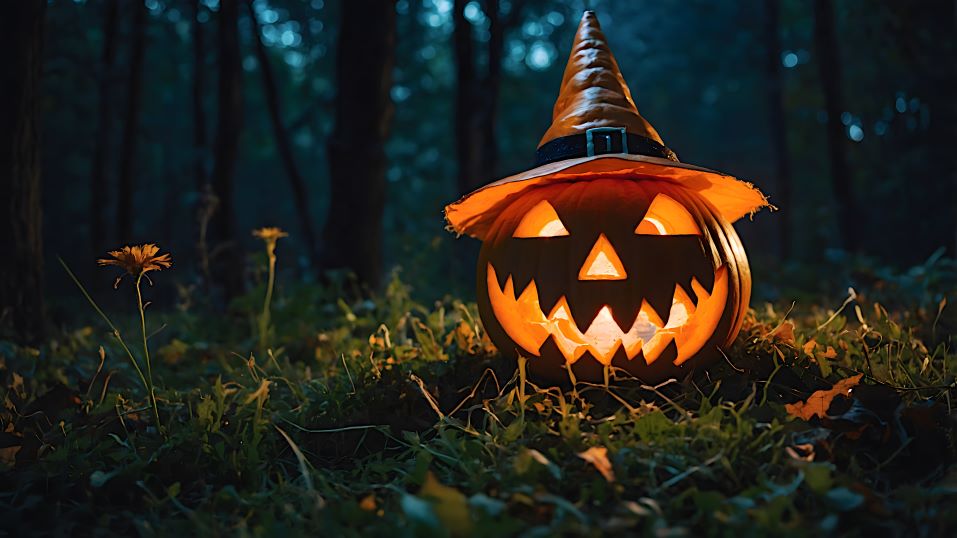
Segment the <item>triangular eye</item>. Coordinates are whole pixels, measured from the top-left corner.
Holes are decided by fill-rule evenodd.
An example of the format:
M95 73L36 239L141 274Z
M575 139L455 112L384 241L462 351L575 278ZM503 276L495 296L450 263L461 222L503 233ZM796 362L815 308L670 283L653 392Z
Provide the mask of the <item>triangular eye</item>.
M550 237L565 236L570 234L560 219L552 206L547 201L543 200L526 213L513 233L513 237L518 238Z
M641 222L637 226L635 233L641 235L701 235L700 229L687 209L681 204L665 194L658 194L653 201Z

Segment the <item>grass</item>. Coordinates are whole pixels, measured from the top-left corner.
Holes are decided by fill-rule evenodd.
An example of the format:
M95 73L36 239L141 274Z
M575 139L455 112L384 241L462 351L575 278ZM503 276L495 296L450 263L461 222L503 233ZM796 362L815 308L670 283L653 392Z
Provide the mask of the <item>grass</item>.
M538 387L494 351L482 330L474 306L451 298L426 306L413 301L408 287L396 278L374 299L354 297L338 289L280 282L263 315L264 284L234 302L226 316L190 309L172 309L147 317L160 424L153 415L148 392L111 328L95 324L64 330L37 350L0 341L0 535L78 534L166 536L204 534L253 535L412 536L595 535L607 533L670 535L954 535L957 531L955 445L955 323L940 293L952 290L953 267L935 262L921 280L932 283L912 293L914 274L878 275L867 289L842 297L755 306L726 363L656 387L618 380L606 387L581 384L569 392ZM862 383L834 399L825 415L805 420L790 415L786 407L858 374ZM149 294L171 293L161 276ZM260 352L266 329L272 346ZM138 319L129 319L129 330L141 330Z

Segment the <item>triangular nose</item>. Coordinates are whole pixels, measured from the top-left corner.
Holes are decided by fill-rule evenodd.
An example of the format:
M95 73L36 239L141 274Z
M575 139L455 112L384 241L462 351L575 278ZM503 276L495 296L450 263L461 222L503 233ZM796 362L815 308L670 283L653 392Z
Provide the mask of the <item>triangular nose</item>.
M579 274L579 280L623 280L627 278L627 274L621 261L611 244L604 234L601 234L592 248L581 268Z

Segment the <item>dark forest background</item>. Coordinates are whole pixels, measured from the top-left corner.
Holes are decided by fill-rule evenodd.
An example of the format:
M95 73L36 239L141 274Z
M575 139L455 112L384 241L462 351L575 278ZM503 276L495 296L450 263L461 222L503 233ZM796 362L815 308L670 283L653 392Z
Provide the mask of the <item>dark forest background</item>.
M110 275L94 271L93 258L126 243L154 242L173 254L180 284L214 287L227 297L243 285L244 252L256 244L251 228L279 225L292 236L281 244L281 269L309 282L329 270L355 273L358 284L374 290L397 265L418 296L426 300L450 293L473 295L475 244L445 232L441 208L477 185L531 167L536 145L547 126L575 28L584 8L595 10L641 111L683 161L718 169L756 183L779 209L736 224L752 260L759 296L773 298L782 275L806 274L806 283L847 286L828 266L863 256L878 265L905 268L942 254L953 257L957 240L957 4L952 1L748 1L364 0L85 0L19 1L9 8L4 39L32 51L4 76L4 143L25 152L3 185L11 193L9 218L32 231L42 217L42 247L30 250L17 226L7 226L3 247L9 255L3 278L21 290L42 285L28 273L42 271L51 310L74 292L53 257L64 256L84 278L109 281ZM13 200L30 200L33 187L40 187L42 216ZM34 110L37 129L15 130Z

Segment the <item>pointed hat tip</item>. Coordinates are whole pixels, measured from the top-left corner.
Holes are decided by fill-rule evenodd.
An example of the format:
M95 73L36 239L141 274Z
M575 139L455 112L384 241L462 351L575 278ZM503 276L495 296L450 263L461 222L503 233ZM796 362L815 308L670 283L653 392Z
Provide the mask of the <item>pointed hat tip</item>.
M579 35L584 30L590 28L601 31L600 23L596 12L592 10L585 10L582 15L578 30Z
M552 124L539 142L539 147L558 138L585 133L594 128L607 127L626 128L628 133L645 137L658 144L665 145L655 129L640 115L599 24L595 11L587 10L583 14L577 30L563 77L559 95L553 108Z

